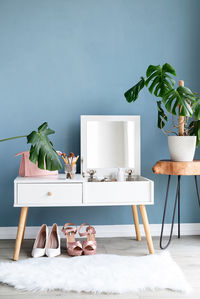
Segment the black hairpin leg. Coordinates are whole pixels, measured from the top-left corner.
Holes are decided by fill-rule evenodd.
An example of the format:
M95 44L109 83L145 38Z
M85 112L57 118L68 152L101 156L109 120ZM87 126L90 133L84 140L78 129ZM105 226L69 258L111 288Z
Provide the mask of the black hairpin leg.
M180 238L180 182L181 176L178 176L178 180L176 194L174 205L173 215L172 218L171 229L169 239L166 245L164 247L162 243L164 226L165 222L166 210L167 208L168 196L170 184L171 177L169 174L168 181L166 195L165 203L164 207L164 211L163 215L161 231L160 242L160 248L162 249L166 249L169 245L171 241L172 237L173 229L174 225L175 215L177 203L178 200L178 238Z
M197 176L195 174L194 178L195 176L195 182L197 194L198 202L200 206L200 198L198 186L197 180Z
M178 238L180 238L180 177L178 181L179 186L178 191Z

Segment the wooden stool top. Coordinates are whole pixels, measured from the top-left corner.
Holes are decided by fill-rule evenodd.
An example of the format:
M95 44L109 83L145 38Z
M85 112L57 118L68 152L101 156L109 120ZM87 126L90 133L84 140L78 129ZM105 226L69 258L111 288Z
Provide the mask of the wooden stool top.
M175 175L200 175L200 160L196 160L189 162L176 162L169 160L161 160L157 162L156 163L152 169L155 174Z

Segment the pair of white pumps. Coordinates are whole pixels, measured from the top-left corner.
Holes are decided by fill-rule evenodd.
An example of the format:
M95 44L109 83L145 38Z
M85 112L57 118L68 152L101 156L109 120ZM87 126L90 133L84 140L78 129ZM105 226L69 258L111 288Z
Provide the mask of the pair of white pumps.
M48 238L48 228L46 224L43 224L41 227L39 232L35 240L32 251L31 255L35 258L41 257L45 255L49 257L53 257L57 256L61 254L60 243L60 236L59 236L57 224L53 224L51 231Z

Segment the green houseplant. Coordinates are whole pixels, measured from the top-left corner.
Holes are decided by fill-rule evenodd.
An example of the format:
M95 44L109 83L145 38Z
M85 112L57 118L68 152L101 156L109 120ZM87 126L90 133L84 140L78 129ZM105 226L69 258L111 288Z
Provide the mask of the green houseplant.
M189 161L193 160L195 149L195 143L197 147L200 142L200 99L198 94L194 93L188 88L184 87L184 83L181 79L179 82L179 86L175 87L175 83L174 77L176 77L176 71L170 64L166 63L163 65L149 65L146 71L146 76L141 78L135 85L125 92L124 96L129 103L136 101L140 93L143 88L148 88L148 91L156 97L154 98L158 98L157 103L158 116L157 125L165 134L170 135L171 132L176 136L168 136L168 142L170 151L171 159L178 161Z
M40 126L39 126L37 131L33 131L28 135L19 136L3 139L0 140L0 142L2 142L19 138L27 138L27 144L31 144L30 151L30 155L29 157L30 161L36 164L37 163L38 168L43 169L49 170L50 171L59 170L63 167L59 159L59 156L53 147L53 143L49 140L48 136L55 133L55 131L54 131L49 128L48 129L48 124L49 123L45 122Z

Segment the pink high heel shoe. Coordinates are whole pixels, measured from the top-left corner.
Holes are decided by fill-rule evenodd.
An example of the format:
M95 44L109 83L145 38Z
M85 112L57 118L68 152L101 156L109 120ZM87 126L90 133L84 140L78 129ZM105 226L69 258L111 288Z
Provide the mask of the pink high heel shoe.
M62 229L62 231L66 236L66 243L67 251L68 255L73 256L81 256L83 252L82 245L80 241L76 241L75 239L75 235L77 231L77 226L71 223L65 223ZM72 227L73 226L75 227Z
M95 241L95 236L96 232L95 228L91 226L87 223L83 223L79 228L78 232L80 236L80 237L88 235L87 236L87 240L84 240L83 243L83 251L84 255L92 255L96 254L97 244L96 239ZM87 226L86 229L86 231L82 233L79 231L81 230L83 226Z

